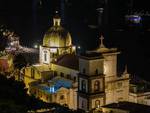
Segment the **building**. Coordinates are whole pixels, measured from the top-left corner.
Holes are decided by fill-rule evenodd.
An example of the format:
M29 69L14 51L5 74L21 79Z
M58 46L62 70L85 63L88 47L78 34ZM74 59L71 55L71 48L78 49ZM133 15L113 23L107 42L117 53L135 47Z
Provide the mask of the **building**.
M140 78L136 77L136 78L133 76L131 81L130 82L129 98L129 102L132 102L140 104L149 105L150 105L150 86L149 82L145 81Z
M93 51L88 51L86 55L81 56L79 59L79 74L78 78L79 78L78 84L79 86L78 85L79 94L78 92L79 98L79 108L82 109L87 110L91 110L97 108L106 104L108 104L121 101L128 101L129 89L129 75L126 70L121 76L118 76L117 73L117 55L121 52L118 52L116 48L106 48L103 43L103 39L104 39L101 35L100 41L101 39L101 43L99 47L99 48Z
M0 73L11 73L12 72L14 68L13 63L13 55L9 54L4 51L0 51Z
M23 77L22 78L25 83L27 88L29 88L29 94L32 94L47 102L54 102L59 103L66 106L66 105L71 109L81 109L86 111L90 111L101 106L112 103L117 102L124 101L128 101L129 89L129 75L126 70L122 75L117 75L117 55L121 53L115 48L106 48L103 43L103 36L100 37L101 42L99 47L95 50L91 51L87 51L86 53L80 55L76 55L76 48L72 45L72 41L70 33L64 29L61 25L61 20L58 15L53 18L53 26L48 30L44 36L43 40L43 44L40 48L39 57L40 55L39 61L40 63L35 65L29 66L21 70Z
M45 64L50 64L50 62L56 60L54 59L61 55L69 53L68 54L74 53L75 49L72 44L72 41L70 33L65 29L61 26L61 20L59 16L57 14L53 19L53 26L45 33L43 41L43 46L40 46L40 63Z
M118 103L114 103L106 105L102 107L102 113L149 113L150 111L150 107L146 105L139 104L128 102L120 102Z

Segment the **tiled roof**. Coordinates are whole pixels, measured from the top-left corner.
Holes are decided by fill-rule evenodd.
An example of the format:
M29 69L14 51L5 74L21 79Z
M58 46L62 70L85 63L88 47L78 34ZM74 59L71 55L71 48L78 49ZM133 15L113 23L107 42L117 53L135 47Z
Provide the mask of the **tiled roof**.
M59 58L58 58L56 62L52 62L55 64L69 68L77 70L79 70L79 60L78 56L77 56L73 54L68 54L64 55Z
M103 106L105 108L119 109L129 111L131 113L150 113L150 106L145 105L141 104L134 103L128 102L120 102L118 103L114 103Z

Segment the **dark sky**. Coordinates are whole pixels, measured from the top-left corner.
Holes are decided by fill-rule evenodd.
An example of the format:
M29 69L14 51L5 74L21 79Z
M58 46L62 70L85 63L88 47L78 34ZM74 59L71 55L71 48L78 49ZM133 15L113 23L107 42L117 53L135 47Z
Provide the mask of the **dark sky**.
M65 2L64 7L64 11L62 11L63 4L60 4L61 0L40 0L24 0L0 0L0 24L4 24L9 28L14 30L20 37L21 42L23 45L30 46L35 42L43 40L43 36L46 31L52 24L52 18L54 14L55 10L58 10L60 14L63 18L63 26L71 32L74 44L81 45L82 48L87 49L93 49L97 47L99 42L98 38L101 32L105 37L105 42L107 46L112 47L118 47L122 51L122 55L120 55L120 58L123 59L119 64L121 66L126 63L129 65L129 72L134 73L142 77L150 80L149 74L150 66L150 56L149 43L148 39L150 36L148 23L150 23L149 19L143 22L141 26L130 27L125 24L124 16L125 16L130 8L130 4L131 0L107 0L107 6L103 0L64 0ZM136 1L138 0L133 0L133 9L139 11L143 9L149 11L148 0ZM89 25L98 25L98 12L95 10L99 7L105 8L103 16L103 26L93 29L90 28ZM62 15L64 12L64 16Z

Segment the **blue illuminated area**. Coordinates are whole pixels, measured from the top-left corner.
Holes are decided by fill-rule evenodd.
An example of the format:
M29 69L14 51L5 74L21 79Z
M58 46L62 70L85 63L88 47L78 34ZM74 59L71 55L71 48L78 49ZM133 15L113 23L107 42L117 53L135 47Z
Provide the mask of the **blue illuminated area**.
M56 79L54 83L54 88L57 90L62 87L67 88L68 88L68 89L72 87L72 81L65 79Z
M129 15L125 17L127 18L126 19L131 22L135 24L137 24L141 23L141 21L142 19L140 15Z
M62 87L67 88L68 89L72 87L72 81L65 79L60 78L62 79L57 79L53 81L49 81L49 83L50 85L43 84L42 86L42 84L37 86L38 88L38 89L42 90L47 93L52 94L57 92L57 90L58 90Z
M56 92L56 91L54 87L54 86L41 85L38 86L39 89L45 91L43 92L50 93L51 94Z

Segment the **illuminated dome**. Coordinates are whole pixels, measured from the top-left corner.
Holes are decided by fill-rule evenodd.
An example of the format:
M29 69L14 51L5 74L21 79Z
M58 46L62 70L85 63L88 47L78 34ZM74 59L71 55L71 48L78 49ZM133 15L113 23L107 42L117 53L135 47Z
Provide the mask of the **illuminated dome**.
M45 33L43 41L43 46L50 47L67 47L72 45L71 36L69 32L63 28L60 24L61 20L59 16L55 16L53 19L53 25L52 27L48 29L49 30Z

